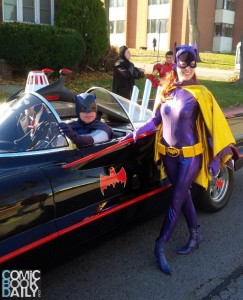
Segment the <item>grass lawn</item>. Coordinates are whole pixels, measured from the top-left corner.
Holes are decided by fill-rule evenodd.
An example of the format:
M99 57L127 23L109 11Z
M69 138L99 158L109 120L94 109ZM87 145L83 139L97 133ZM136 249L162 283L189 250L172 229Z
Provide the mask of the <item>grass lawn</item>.
M234 82L215 81L205 80L200 80L201 84L205 85L213 94L214 96L221 108L235 108L241 106L243 106L243 85L240 85Z
M224 108L243 106L243 85L240 85L232 81L231 82L225 81L216 81L203 79L199 82L206 86L213 94L221 107ZM78 94L83 92L93 86L99 86L111 90L112 84L112 73L96 72L90 73L72 74L67 76L65 87L73 92ZM235 56L228 54L200 53L201 62L197 63L199 67L210 67L225 70L233 70ZM145 51L141 50L130 49L132 56L132 62L137 63L135 62L152 63L156 63L158 58L163 61L165 52L159 52L159 53L149 50ZM22 78L18 78L10 82L4 82L0 80L0 85L14 85L16 84L25 86L27 76ZM144 86L145 86L145 79L135 81L139 89L139 98L142 98ZM3 101L11 95L3 92L0 88L0 101ZM153 99L156 93L156 89L152 89L150 98ZM49 81L52 82L58 78L50 78Z
M206 86L213 94L222 108L225 108L243 106L243 85L236 84L235 82L221 81L216 81L201 79L200 83ZM105 74L103 73L99 74L95 73L86 75L87 74L80 75L80 78L72 79L67 80L66 87L76 93L80 93L88 89L93 86L100 86L105 88L111 91L112 81L112 74ZM139 98L142 98L145 83L145 79L136 80L136 84L139 89ZM156 89L152 89L150 98L152 99L155 98Z
M200 60L198 63L199 68L200 67L204 67L221 69L234 70L235 56L234 54L208 53L205 53L203 52L199 54ZM130 49L131 53L132 61L135 62L151 63L153 64L157 62L164 61L165 55L165 51L159 51L159 53L155 51L155 52L151 50L143 51L145 50Z

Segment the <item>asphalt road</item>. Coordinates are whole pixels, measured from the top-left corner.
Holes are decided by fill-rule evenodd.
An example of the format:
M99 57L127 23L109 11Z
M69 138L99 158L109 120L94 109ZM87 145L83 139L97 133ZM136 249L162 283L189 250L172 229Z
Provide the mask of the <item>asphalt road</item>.
M187 231L184 219L181 219L167 247L167 257L171 264L173 272L172 277L161 273L157 267L153 253L154 241L159 231L163 217L163 213L159 216L136 226L130 226L126 231L109 235L103 242L99 241L88 251L74 255L70 255L69 259L64 258L42 275L42 300L78 299L97 300L158 300L162 299L169 300L214 300L225 299L238 300L243 299L243 236L242 232L243 224L243 203L242 199L243 187L243 169L236 173L233 192L230 203L221 211L215 214L206 214L198 211L199 221L204 239L198 250L189 255L182 256L176 255L176 250L187 241Z

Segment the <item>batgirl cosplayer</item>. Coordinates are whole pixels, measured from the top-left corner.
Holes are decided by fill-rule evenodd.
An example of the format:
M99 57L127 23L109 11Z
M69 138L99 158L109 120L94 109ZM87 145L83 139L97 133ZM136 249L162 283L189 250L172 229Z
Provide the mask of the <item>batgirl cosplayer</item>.
M195 69L197 65L197 48L184 45L176 48L175 55L175 62L173 67L173 71L166 79L162 87L161 100L155 112L154 117L141 127L134 132L126 136L125 139L133 136L134 141L139 134L149 131L157 130L155 145L155 160L161 162L161 174L162 178L168 177L172 185L173 189L172 196L170 200L169 207L158 238L156 239L154 253L160 270L167 274L171 274L171 267L165 256L165 247L175 228L181 213L182 212L186 220L190 235L188 242L185 246L178 250L178 254L188 254L198 247L202 239L194 206L191 195L190 188L192 182L196 182L201 185L206 189L211 176L217 176L223 164L227 164L232 167L231 159L232 153L230 144L236 143L223 114L214 97L206 87L197 84Z

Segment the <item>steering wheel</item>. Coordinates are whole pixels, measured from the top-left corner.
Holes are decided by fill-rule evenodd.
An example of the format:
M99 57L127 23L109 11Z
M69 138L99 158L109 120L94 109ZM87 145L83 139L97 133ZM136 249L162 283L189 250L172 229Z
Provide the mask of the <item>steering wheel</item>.
M44 122L42 122L38 128L36 130L32 139L32 145L31 150L42 149L48 149L58 138L58 137L60 134L57 123L56 122L52 122L46 121Z
M32 138L32 147L30 148L34 148L35 146L40 144L40 141L44 141L48 133L48 130L50 126L50 122L48 121L44 121L40 123L34 132L34 134Z

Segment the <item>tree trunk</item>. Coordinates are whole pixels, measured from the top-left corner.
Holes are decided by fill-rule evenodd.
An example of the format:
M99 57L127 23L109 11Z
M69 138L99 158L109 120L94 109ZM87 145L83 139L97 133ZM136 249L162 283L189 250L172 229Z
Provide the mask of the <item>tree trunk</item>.
M241 84L243 84L243 35L241 38L240 54L240 74L238 82Z
M109 0L105 0L104 3L105 10L106 12L107 24L108 40L108 44L110 48L110 31L109 16Z
M198 0L188 0L188 12L189 30L189 45L193 45L196 43L197 43L198 51L198 60L200 60L199 55L199 43L200 35L197 22L198 8Z

